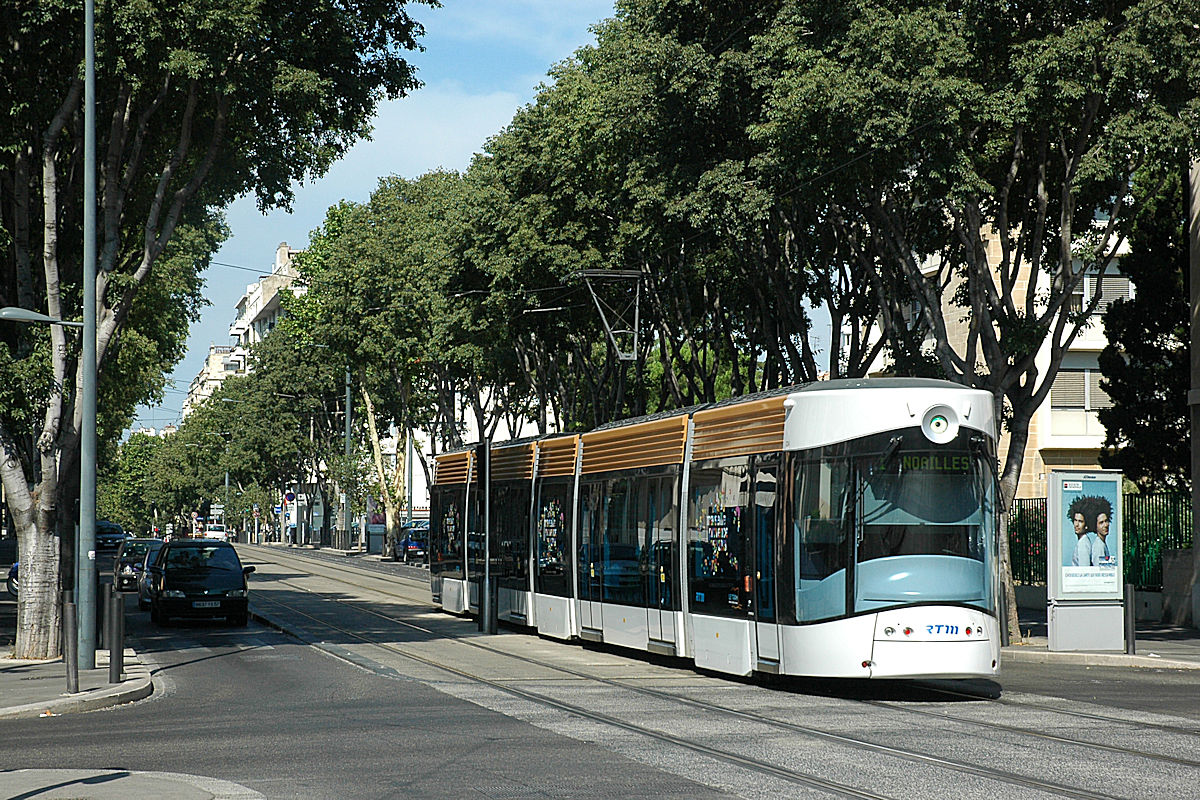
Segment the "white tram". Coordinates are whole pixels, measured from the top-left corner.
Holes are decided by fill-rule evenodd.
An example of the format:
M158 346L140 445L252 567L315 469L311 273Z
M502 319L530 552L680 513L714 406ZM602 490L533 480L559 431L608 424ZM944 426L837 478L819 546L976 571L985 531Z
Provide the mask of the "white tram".
M562 639L578 638L687 658L702 668L740 675L762 672L802 676L894 678L995 676L999 663L995 418L991 394L946 382L917 379L867 379L824 382L611 424L587 433L497 444L490 448L491 573L498 583L498 617ZM431 500L430 564L433 599L449 612L477 612L485 562L476 448L438 456Z

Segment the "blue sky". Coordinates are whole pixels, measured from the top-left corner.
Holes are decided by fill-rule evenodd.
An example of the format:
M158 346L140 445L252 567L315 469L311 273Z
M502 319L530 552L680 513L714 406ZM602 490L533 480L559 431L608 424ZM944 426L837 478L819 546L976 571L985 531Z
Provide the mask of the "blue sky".
M226 212L232 234L213 260L253 270L214 266L205 274L208 306L190 331L187 354L175 369L162 406L140 409L134 425L158 427L177 421L187 387L204 362L210 343L229 344L228 328L235 316L234 306L258 273L268 273L280 241L302 250L312 230L321 225L326 209L340 200L366 201L380 178L392 174L411 178L440 167L463 170L489 137L502 130L519 108L531 100L550 67L593 39L588 27L613 14L612 0L445 0L440 10L412 4L408 12L425 26L424 52L410 54L424 86L406 98L382 105L375 121L373 140L359 143L321 179L298 188L292 213L259 214L251 198L236 201Z

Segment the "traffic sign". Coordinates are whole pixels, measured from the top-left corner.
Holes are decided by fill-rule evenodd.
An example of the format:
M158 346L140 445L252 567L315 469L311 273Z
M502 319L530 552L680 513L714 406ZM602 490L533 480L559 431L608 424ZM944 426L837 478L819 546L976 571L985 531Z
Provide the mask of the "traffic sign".
M256 504L253 510L253 517L257 519L258 518L260 517L260 511Z
M291 492L287 492L284 497L287 502L290 503L294 501L296 497L295 493Z
M278 514L282 512L282 506L280 505L275 505L273 508L274 513Z

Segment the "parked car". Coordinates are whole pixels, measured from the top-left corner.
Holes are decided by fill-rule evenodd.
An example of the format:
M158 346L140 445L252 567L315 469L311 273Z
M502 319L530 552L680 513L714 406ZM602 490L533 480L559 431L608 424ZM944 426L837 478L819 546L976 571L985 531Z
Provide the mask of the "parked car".
M174 617L194 619L223 617L235 626L245 626L248 621L248 587L247 576L255 570L254 566L243 567L235 549L229 543L208 539L182 539L163 544L153 565L147 568L150 574L150 610L152 622L164 626Z
M397 557L406 563L425 560L427 553L428 530L429 522L424 520L415 520L402 527L400 539L397 543L396 550Z
M148 567L154 563L160 550L165 543L163 540L153 539L143 558L142 567L137 576L138 606L140 610L147 610L151 607L150 598L150 575Z
M152 543L159 540L148 538L127 538L120 546L113 562L113 580L119 591L132 591L136 589L139 575L142 570L145 557Z
M14 562L11 566L7 576L6 584L8 593L15 598L18 596L19 586L18 574L19 562Z
M115 555L127 537L127 535L119 524L106 520L97 520L95 524L95 548L97 555Z

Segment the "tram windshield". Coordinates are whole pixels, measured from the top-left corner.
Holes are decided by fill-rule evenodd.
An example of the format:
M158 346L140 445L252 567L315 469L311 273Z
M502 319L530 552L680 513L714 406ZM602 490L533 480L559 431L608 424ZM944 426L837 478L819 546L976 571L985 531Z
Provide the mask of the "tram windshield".
M869 437L800 454L796 461L792 516L795 532L792 545L796 586L796 611L799 622L814 621L913 603L954 603L994 611L995 485L991 447L980 434L964 429L954 441L944 445L933 444L917 428Z

